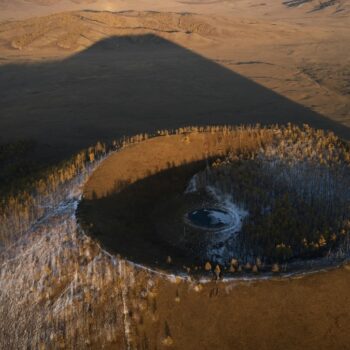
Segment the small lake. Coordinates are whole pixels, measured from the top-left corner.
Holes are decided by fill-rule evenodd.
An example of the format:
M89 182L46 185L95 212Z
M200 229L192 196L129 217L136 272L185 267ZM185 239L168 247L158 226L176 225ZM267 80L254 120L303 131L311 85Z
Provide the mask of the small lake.
M223 210L215 208L201 208L203 209L198 209L191 212L187 214L188 220L195 226L205 229L218 229L223 228L231 224L232 220L230 214Z

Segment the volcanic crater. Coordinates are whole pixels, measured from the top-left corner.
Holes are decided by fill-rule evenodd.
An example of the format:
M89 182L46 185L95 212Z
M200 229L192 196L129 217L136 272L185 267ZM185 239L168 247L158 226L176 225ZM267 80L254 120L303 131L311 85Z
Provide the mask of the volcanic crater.
M142 136L135 142L125 142L121 148L107 157L94 172L85 185L82 199L77 210L78 220L84 232L95 237L109 253L118 254L136 264L173 273L184 272L202 276L213 272L216 277L226 276L235 277L250 274L258 275L302 272L337 265L348 258L347 239L350 227L350 218L346 209L350 205L349 178L349 148L332 133L315 130L307 126L299 127L289 125L285 127L194 127L181 129L171 133L164 131L155 137Z

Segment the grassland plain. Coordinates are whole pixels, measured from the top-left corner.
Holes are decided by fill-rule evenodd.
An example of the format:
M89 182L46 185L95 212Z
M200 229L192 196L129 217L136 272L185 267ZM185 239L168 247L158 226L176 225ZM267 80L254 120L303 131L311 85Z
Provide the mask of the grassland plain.
M174 8L175 3L149 4L149 10L144 2L127 6L141 8L133 11L84 11L57 13L48 16L5 22L0 25L1 78L0 83L0 143L21 141L32 142L37 146L32 158L40 165L66 158L100 140L109 141L115 138L165 128L177 128L185 125L279 123L307 123L317 128L331 129L349 140L349 100L348 96L349 48L348 39L349 35L347 11L334 12L335 8L309 13L306 8L289 8L277 2L269 6L249 6L242 1L238 3L196 4L176 4L178 10L171 11L157 10L157 6ZM243 12L237 12L231 5L237 6Z

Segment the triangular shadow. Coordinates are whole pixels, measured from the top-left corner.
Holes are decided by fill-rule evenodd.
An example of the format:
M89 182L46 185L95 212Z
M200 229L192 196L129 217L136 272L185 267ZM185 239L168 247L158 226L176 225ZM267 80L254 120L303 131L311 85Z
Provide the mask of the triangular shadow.
M112 37L99 41L87 49L62 61L55 61L33 64L13 64L0 66L0 141L16 139L33 139L48 146L42 149L49 158L62 159L99 140L106 141L126 135L191 125L276 123L285 124L289 122L300 124L307 123L314 127L332 130L345 139L350 139L350 129L282 96L187 49L153 34L147 35Z

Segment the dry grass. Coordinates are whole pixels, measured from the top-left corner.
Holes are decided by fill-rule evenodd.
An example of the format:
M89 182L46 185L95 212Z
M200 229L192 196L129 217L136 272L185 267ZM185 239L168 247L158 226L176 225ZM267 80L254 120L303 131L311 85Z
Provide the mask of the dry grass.
M30 348L47 349L65 348L70 349L148 349L171 346L175 349L198 349L198 343L205 349L227 349L244 344L246 349L255 349L258 342L262 349L270 349L272 344L278 349L293 349L301 347L319 350L321 340L325 349L346 347L349 341L346 326L350 321L347 313L349 281L346 269L284 282L276 281L258 283L253 286L236 284L214 283L203 285L182 281L178 278L167 279L160 275L133 266L117 257L111 256L78 230L74 214L76 202L79 197L84 177L69 176L44 195L51 207L43 221L37 221L36 215L26 217L23 213L21 207L13 206L12 214L16 216L18 221L12 231L12 237L7 231L6 236L13 241L1 252L0 287L0 347L10 349ZM143 135L126 141L124 145L145 140ZM179 131L184 140L194 128ZM1 218L2 226L11 227L7 220L15 216ZM30 208L38 202L34 198L28 201ZM326 335L330 328L333 334L332 341ZM85 162L85 169L93 157L88 156ZM22 227L29 228L23 236ZM9 200L11 206L17 200ZM320 287L315 295L315 286ZM214 133L223 129L213 129Z

